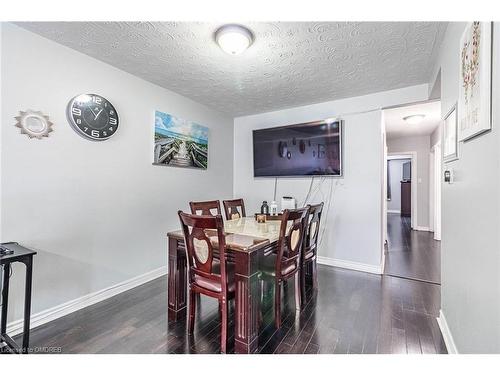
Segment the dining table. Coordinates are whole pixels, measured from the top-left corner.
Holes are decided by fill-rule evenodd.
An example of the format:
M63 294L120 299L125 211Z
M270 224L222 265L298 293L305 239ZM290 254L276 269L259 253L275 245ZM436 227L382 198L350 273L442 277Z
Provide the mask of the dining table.
M260 302L259 261L262 257L267 256L275 251L278 243L281 220L268 220L263 223L258 223L253 216L224 221L224 228L226 243L226 258L235 264L235 346L235 353L253 353L257 351L258 345ZM187 271L188 267L183 232L179 230L168 232L168 319L170 323L186 316L187 306Z

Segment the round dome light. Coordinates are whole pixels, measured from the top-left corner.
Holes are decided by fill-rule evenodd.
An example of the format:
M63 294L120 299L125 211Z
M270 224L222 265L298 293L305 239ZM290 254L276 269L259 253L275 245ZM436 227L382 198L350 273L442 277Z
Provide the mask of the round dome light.
M252 44L253 40L253 36L252 32L248 29L242 26L238 25L224 25L218 29L215 33L215 39L217 43L223 51L231 55L237 55L242 53Z

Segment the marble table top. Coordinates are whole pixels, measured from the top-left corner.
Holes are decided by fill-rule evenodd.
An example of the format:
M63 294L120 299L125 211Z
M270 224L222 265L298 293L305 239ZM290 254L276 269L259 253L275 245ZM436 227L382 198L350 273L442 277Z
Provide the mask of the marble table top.
M225 221L224 224L224 229L226 233L245 235L255 237L266 239L271 243L277 241L279 237L279 233L281 221L277 220L270 220L263 223L257 223L254 217L243 217L243 218Z
M246 217L238 219L224 221L224 230L226 234L226 244L228 248L238 251L253 251L277 241L279 238L279 233L281 221L277 220L272 220L265 223L257 223L254 217ZM168 236L180 239L184 238L181 230L170 232L169 231ZM214 239L213 243L216 245L216 236L209 236Z

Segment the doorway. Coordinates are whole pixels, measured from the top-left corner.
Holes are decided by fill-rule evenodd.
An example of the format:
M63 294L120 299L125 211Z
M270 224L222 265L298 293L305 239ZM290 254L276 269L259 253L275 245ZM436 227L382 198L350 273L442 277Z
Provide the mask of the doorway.
M422 230L418 226L418 200L417 152L410 151L404 153L387 155L387 241L384 271L386 275L439 284L440 280L440 243L434 239L434 233L428 230ZM435 201L439 199L438 194L433 194ZM435 202L433 210L441 204ZM437 227L437 221L432 224ZM440 155L436 148L436 155ZM434 173L440 173L435 169Z
M409 224L411 229L417 229L418 204L417 151L407 151L399 153L387 153L387 174L385 183L387 198L387 214L396 214L408 218Z
M387 174L387 210L388 214L398 214L402 216L411 218L411 158L397 158L393 157L388 159Z
M383 113L384 145L387 145L384 161L384 196L383 209L386 226L384 236L386 240L383 261L385 275L438 284L440 283L440 242L435 240L440 240L440 195L441 153L439 141L440 137L440 102L433 101L385 109Z

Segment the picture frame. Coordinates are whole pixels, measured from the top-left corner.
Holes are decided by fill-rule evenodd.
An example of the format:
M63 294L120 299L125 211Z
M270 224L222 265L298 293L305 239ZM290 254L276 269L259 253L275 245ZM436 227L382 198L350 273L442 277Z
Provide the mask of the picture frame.
M459 152L458 129L458 106L456 102L443 118L442 136L443 142L443 160L445 163L460 159L459 158Z
M16 122L15 126L21 129L20 133L27 135L31 139L33 138L38 139L42 139L45 137L49 137L50 133L53 132L53 124L50 120L49 117L40 111L36 111L29 109L19 112L19 115L15 117Z
M154 133L153 165L200 169L205 170L208 168L208 140L209 129L206 127L195 122L178 117L171 114L155 110Z
M459 116L459 141L467 141L491 129L491 77L492 55L492 22L475 22L468 23L461 39L460 66L458 112Z

